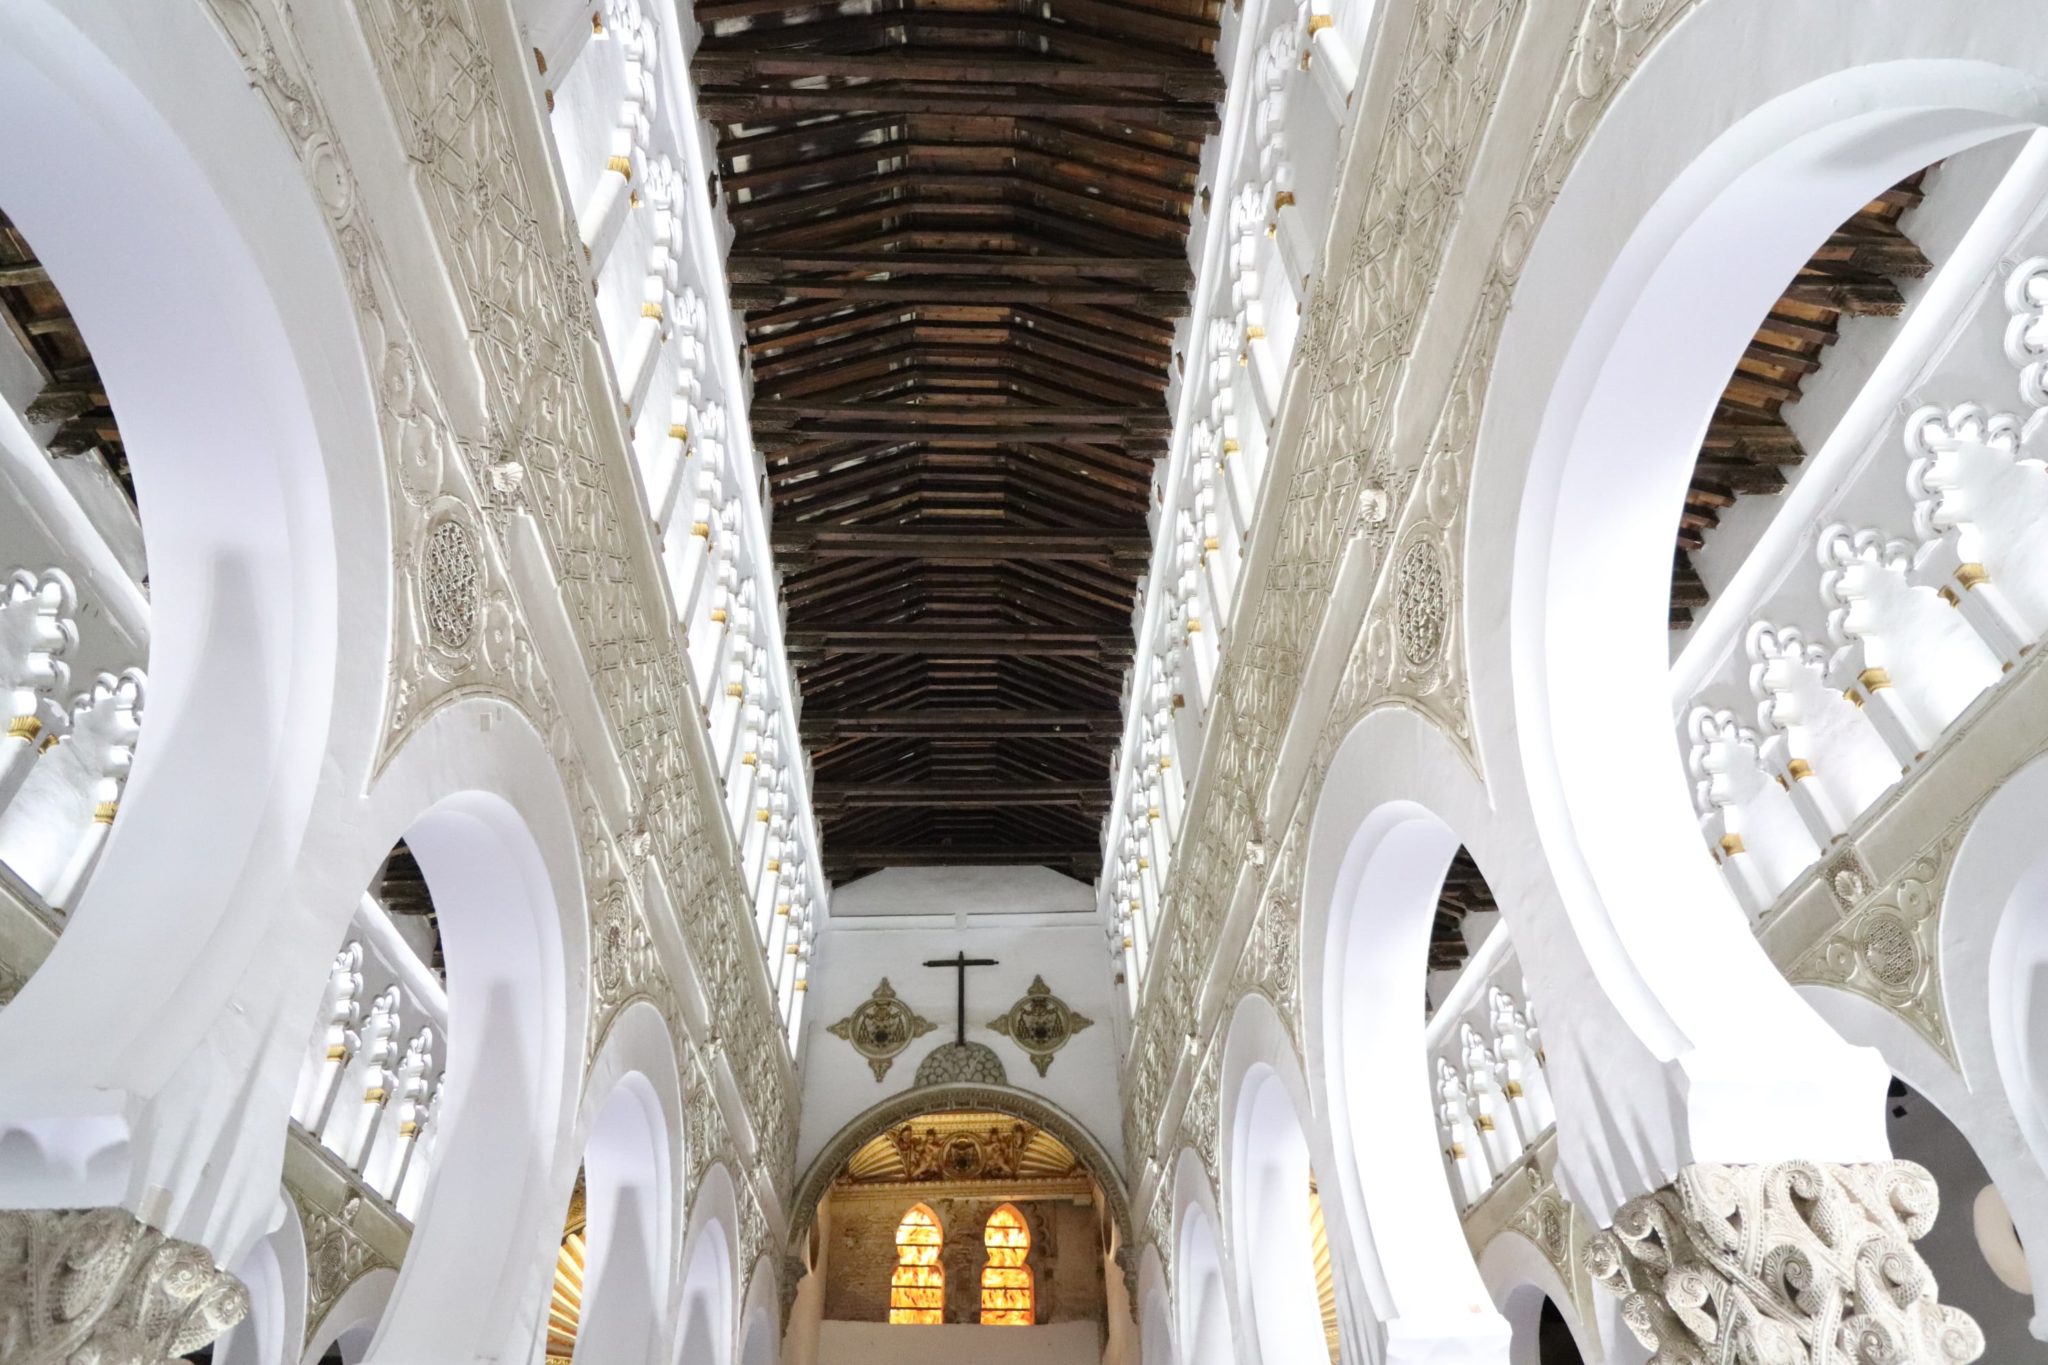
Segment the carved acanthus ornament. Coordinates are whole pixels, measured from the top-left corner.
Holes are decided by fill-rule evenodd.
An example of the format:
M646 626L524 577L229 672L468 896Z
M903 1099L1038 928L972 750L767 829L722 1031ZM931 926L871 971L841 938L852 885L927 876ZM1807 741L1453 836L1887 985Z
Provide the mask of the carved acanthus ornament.
M61 1365L166 1361L208 1344L248 1315L248 1292L233 1276L215 1266L205 1248L163 1235L118 1207L93 1209L0 1211L0 1359L27 1365Z
M1692 1165L1683 1170L1675 1183L1624 1205L1610 1230L1594 1235L1585 1254L1592 1278L1623 1298L1623 1316L1632 1333L1652 1352L1651 1365L1875 1365L1880 1362L1946 1365L1977 1360L1984 1348L1983 1334L1965 1312L1938 1303L1935 1280L1911 1243L1931 1228L1937 1208L1937 1189L1927 1171L1908 1161L1864 1165Z

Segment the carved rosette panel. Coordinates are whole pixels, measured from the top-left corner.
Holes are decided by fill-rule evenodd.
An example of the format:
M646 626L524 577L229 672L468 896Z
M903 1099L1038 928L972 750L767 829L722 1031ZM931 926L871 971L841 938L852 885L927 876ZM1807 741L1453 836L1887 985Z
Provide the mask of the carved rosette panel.
M1658 1365L1857 1365L1863 1361L1959 1364L1980 1358L1984 1336L1969 1315L1938 1302L1935 1280L1912 1244L1932 1226L1939 1202L1935 1183L1924 1169L1908 1161L1864 1165L1827 1165L1800 1162L1742 1166L1698 1164L1684 1168L1673 1184L1622 1206L1611 1229L1593 1236L1585 1260L1593 1280L1622 1297L1624 1320Z
M205 1248L163 1235L120 1208L0 1211L0 1358L30 1362L153 1362L181 1356L211 1342L248 1315L248 1293L239 1280L215 1266Z
M869 998L858 1006L846 1017L828 1026L829 1033L849 1042L868 1063L878 1084L882 1081L898 1056L917 1038L936 1027L900 1000L887 979L883 978Z
M1028 1055L1040 1077L1046 1075L1054 1057L1074 1036L1092 1025L1092 1020L1074 1010L1052 992L1042 976L1035 975L1025 995L1000 1017L989 1022L988 1028L1011 1039Z
M1974 807L1935 838L1887 884L1876 890L1868 868L1853 848L1836 857L1822 873L1843 917L1820 941L1798 956L1785 971L1789 981L1844 989L1891 1010L1953 1063L1954 1047L1941 990L1938 958L1940 907L1955 854L1975 812Z

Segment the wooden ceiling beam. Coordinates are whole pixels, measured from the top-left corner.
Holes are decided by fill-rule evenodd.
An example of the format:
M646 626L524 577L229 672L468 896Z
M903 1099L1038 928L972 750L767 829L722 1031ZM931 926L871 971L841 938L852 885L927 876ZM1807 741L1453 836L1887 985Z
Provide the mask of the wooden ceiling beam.
M1173 100L1214 105L1224 97L1224 74L1213 65L1205 69L1174 61L1126 60L1112 64L978 56L907 49L881 56L764 52L718 49L698 52L691 63L703 100L763 93L763 84L777 79L792 80L824 79L890 83L1000 85L1039 89L1078 89L1163 94ZM1097 97L1119 108L1125 101L1112 92Z
M951 302L1063 306L1076 303L1141 309L1174 318L1188 310L1186 292L1074 279L1055 283L1030 280L999 280L973 283L948 280L837 280L784 278L768 283L734 284L730 291L734 306L744 309L768 307L795 300L847 300L883 303L917 303L941 297ZM879 260L872 268L877 274L889 268Z
M1077 277L1111 278L1141 283L1157 289L1186 289L1193 276L1185 256L1069 256L1028 254L877 252L734 253L727 259L728 278L737 284L773 283L797 273L886 273L893 278L929 276L1067 280Z
M1007 425L1030 425L1036 429L1107 429L1163 433L1170 430L1170 417L1160 406L1149 404L1127 405L1017 406L1000 410L982 410L942 404L894 404L882 405L769 402L753 404L749 414L755 426L783 429L798 421L834 425L863 421L879 421L894 425L1002 426Z
M828 838L822 857L828 869L840 869L964 865L1062 865L1099 860L1101 849L1095 844L1009 845L997 842L966 844L932 843L893 847L842 845Z
M1003 737L1063 738L1121 735L1124 719L1116 710L1033 710L1029 711L938 709L804 711L799 725L807 740L811 737Z
M845 783L824 779L814 780L811 790L814 802L821 810L861 807L990 807L1040 805L1107 805L1111 798L1107 782L1099 778L1083 781L1006 782L1000 785L928 782Z
M1126 656L1135 652L1135 642L1127 626L1097 630L1019 625L975 626L952 624L940 625L792 627L785 632L786 647L794 654L842 653L901 654L949 658L1000 655L1071 656L1087 657Z
M1151 535L1145 530L1069 532L1011 528L887 527L822 526L777 524L770 535L775 555L795 559L854 558L916 558L954 564L978 564L1037 559L1126 560L1142 565L1150 560Z
M697 104L699 114L717 125L746 125L827 114L925 114L949 116L1098 120L1132 126L1154 127L1191 138L1206 138L1221 128L1217 107L1137 98L1116 99L1107 91L1092 92L1086 100L1037 96L1018 91L983 91L952 93L927 93L865 86L855 89L802 89L722 91L714 87L700 92Z

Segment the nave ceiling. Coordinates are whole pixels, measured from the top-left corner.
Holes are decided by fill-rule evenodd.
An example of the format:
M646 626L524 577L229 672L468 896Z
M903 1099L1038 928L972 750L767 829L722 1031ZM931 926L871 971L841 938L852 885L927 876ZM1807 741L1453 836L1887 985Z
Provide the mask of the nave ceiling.
M1137 582L1148 557L1153 464L1167 453L1175 320L1188 310L1187 238L1203 138L1219 127L1216 0L1065 0L1053 5L918 3L847 16L830 7L721 0L696 6L705 36L692 64L702 110L718 133L718 173L735 233L729 270L753 368L752 428L767 467L791 654L801 686L828 872L840 881L891 864L1042 863L1087 880L1095 877Z

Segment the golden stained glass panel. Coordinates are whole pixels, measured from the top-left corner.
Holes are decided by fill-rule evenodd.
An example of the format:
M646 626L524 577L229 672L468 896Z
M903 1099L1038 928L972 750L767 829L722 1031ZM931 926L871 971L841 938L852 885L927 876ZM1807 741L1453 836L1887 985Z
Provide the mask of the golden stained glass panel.
M1021 1215L1013 1206L1005 1205L992 1212L983 1231L988 1262L982 1272L980 1321L984 1325L1035 1325L1033 1277L1027 1263L1030 1247L1030 1232Z
M898 1265L892 1273L889 1321L893 1324L929 1325L943 1322L944 1270L938 1262L943 1238L934 1213L921 1204L907 1212L896 1230Z

